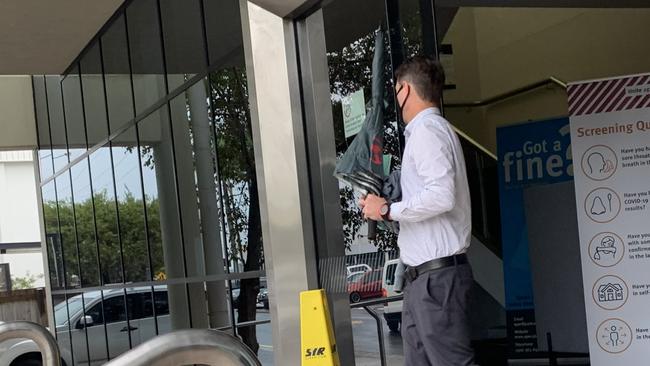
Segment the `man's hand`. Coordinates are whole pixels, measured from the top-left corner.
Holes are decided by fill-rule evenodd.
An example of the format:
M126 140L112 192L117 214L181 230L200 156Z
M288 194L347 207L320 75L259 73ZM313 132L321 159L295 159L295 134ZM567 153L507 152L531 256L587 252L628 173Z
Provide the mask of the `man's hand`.
M359 200L359 205L363 211L363 215L365 219L370 219L376 221L383 221L380 211L381 207L387 203L385 199L372 194L368 194L367 196L363 197Z

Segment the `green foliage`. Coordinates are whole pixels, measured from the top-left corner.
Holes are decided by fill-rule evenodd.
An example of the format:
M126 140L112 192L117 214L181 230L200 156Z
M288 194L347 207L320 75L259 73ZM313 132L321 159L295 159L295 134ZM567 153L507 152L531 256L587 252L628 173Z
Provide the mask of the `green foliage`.
M24 277L12 276L12 289L15 290L28 289L35 288L36 281L43 278L43 274L36 275L32 274L28 271Z

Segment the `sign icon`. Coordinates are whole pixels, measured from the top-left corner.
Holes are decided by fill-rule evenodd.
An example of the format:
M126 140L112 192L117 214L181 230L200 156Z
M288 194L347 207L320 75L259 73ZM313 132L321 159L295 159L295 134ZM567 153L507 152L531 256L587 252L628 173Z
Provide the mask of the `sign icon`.
M612 275L606 275L597 280L593 287L592 291L593 299L598 306L605 310L615 310L620 308L627 302L629 291L627 284L619 277Z
M594 221L600 223L606 223L611 221L620 213L621 204L619 196L612 190L608 188L597 188L590 193L585 200L585 213Z
M589 244L589 258L597 265L603 267L611 267L616 265L623 259L625 252L625 247L621 238L616 234L609 232L604 232L596 235Z
M627 323L620 319L613 318L605 320L598 328L597 333L597 341L599 345L605 352L612 353L622 353L629 347L632 341L632 333L631 329Z
M593 180L600 181L610 178L616 171L618 163L617 157L614 151L606 145L595 145L588 149L584 154L582 158L582 170L586 176Z

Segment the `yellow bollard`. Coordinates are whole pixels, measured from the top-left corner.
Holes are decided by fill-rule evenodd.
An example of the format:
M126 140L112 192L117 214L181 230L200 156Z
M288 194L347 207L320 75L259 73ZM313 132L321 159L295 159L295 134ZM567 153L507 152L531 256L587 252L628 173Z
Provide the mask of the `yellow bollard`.
M340 366L340 363L336 347L335 339L324 290L305 291L300 294L301 327L301 334L302 366Z

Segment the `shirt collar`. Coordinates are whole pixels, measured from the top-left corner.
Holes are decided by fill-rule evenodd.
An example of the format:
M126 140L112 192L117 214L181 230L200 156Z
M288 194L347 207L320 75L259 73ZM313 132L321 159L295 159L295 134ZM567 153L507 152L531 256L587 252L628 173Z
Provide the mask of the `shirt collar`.
M404 132L405 137L409 137L415 127L415 125L419 124L421 120L424 120L426 116L433 115L439 115L441 114L439 109L435 107L429 107L419 112L406 126Z

